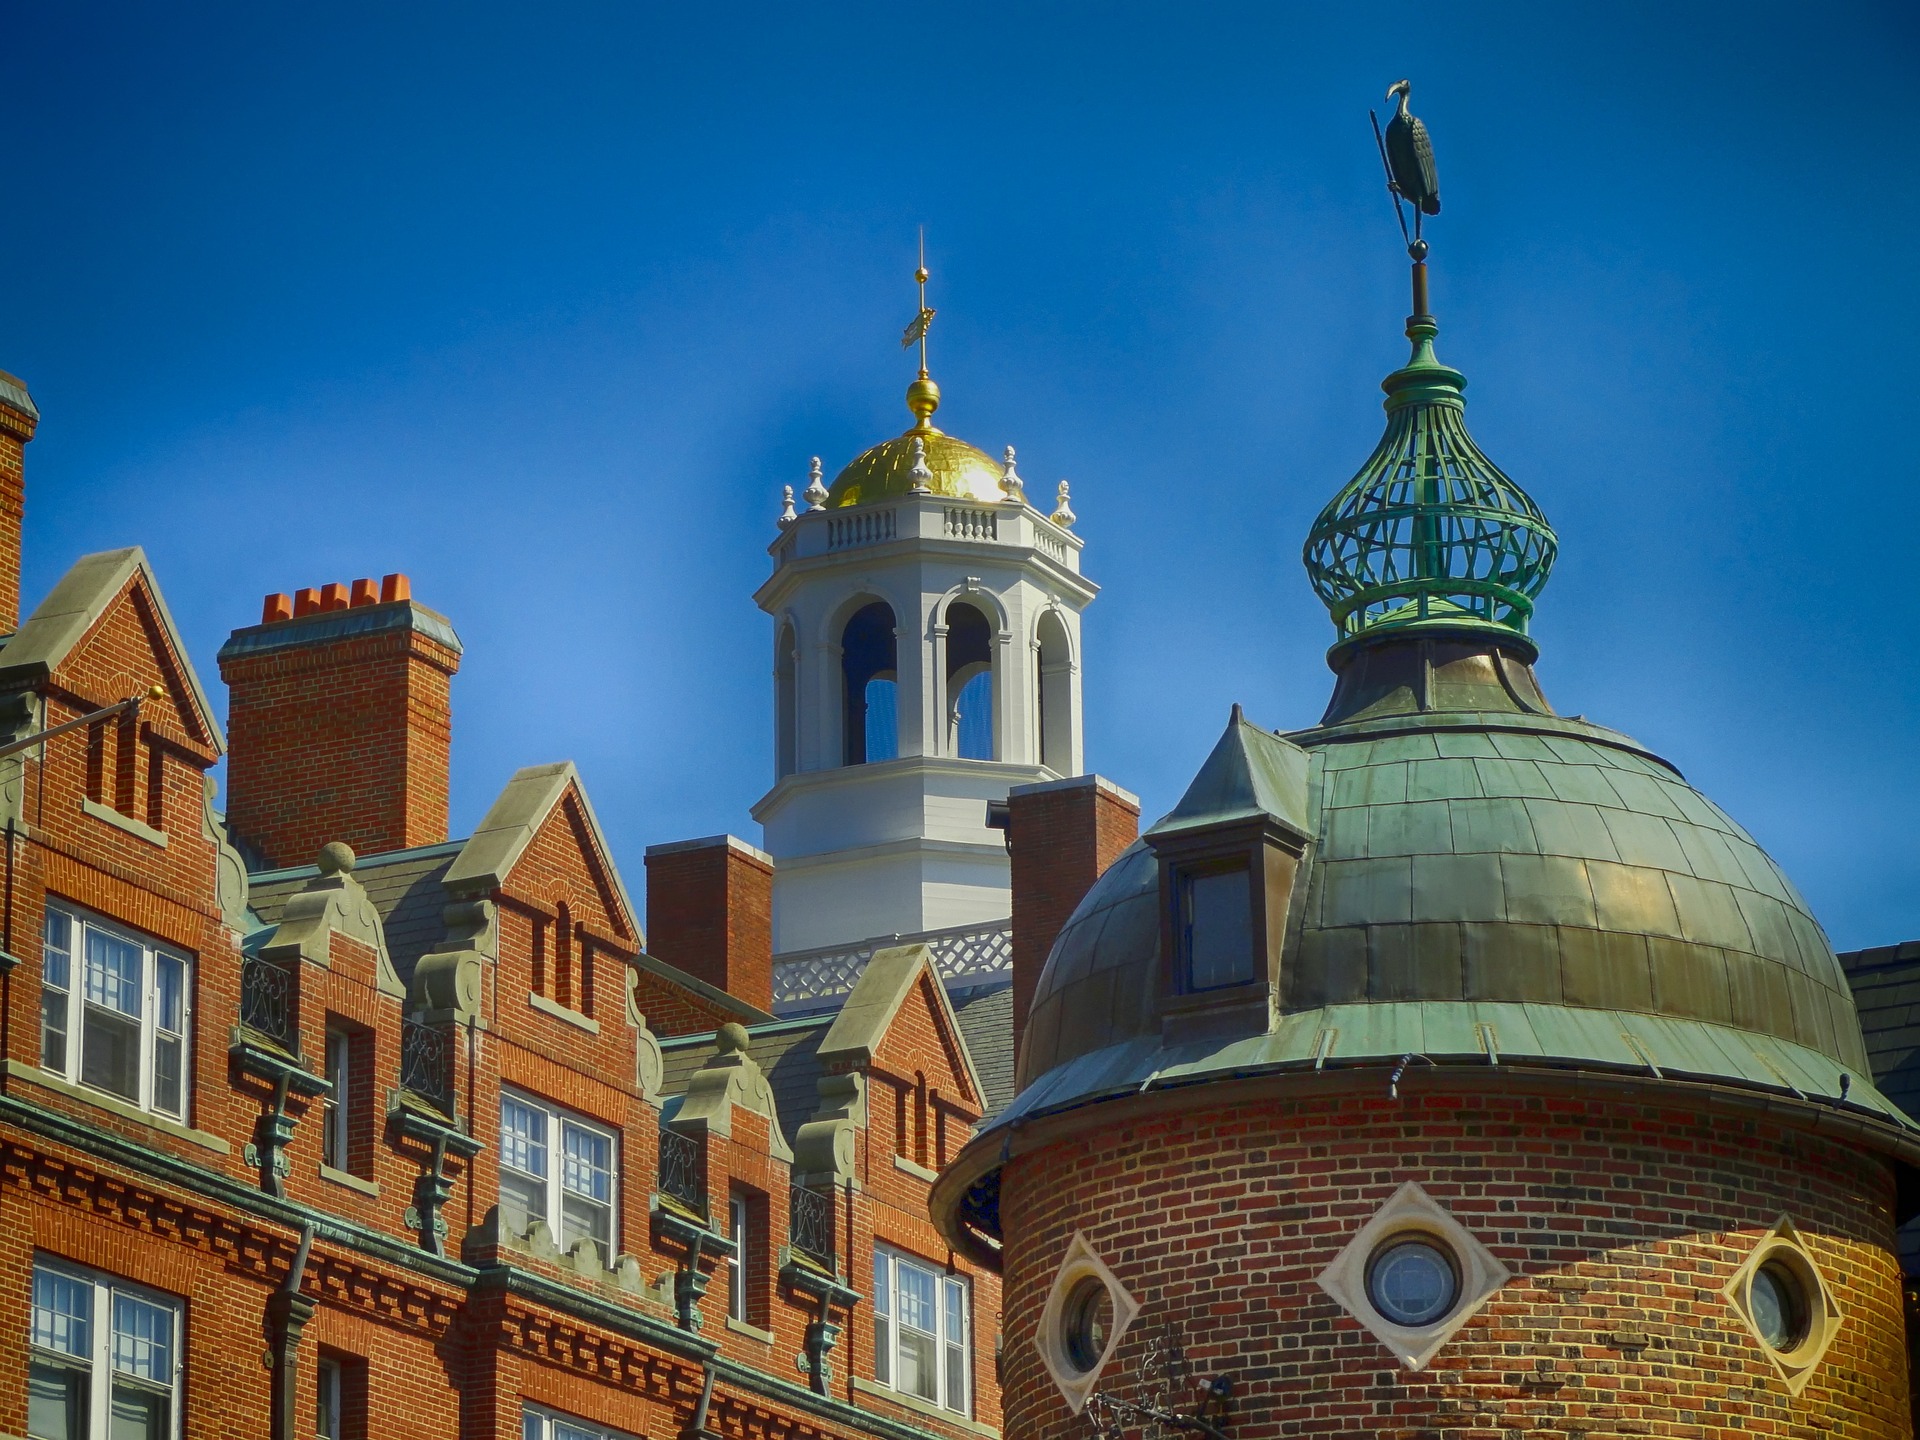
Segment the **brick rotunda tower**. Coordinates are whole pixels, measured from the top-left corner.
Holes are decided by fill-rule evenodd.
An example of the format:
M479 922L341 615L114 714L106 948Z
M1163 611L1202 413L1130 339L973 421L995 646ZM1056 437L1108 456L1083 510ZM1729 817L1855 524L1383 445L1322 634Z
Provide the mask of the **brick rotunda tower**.
M962 1151L933 1192L936 1218L956 1250L1003 1268L1005 1433L1029 1440L1174 1428L1217 1437L1911 1435L1896 1223L1911 1211L1920 1129L1873 1088L1849 988L1824 934L1779 866L1671 765L1622 733L1553 713L1536 682L1527 625L1557 545L1539 508L1478 450L1463 424L1463 376L1437 360L1419 262L1410 361L1386 379L1386 435L1312 529L1306 564L1336 623L1333 697L1319 726L1282 735L1234 717L1179 805L1103 874L1059 935L1034 989L1012 1102Z

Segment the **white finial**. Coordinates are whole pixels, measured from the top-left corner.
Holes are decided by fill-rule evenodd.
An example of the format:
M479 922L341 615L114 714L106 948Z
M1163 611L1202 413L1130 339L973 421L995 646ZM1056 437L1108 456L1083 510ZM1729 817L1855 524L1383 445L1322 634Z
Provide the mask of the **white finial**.
M1024 504L1026 500L1023 483L1017 472L1015 462L1015 448L1009 444L1004 451L1005 462L1001 486L1004 502L1012 504Z
M794 491L791 485L782 486L783 494L783 509L777 523L782 527L789 525L797 518L796 513Z
M1062 528L1071 528L1077 518L1069 503L1069 482L1063 478L1058 484L1056 509L1050 517L1051 521Z
M931 489L930 484L934 476L927 463L926 446L923 438L916 437L913 442L913 465L910 473L913 483L911 494L929 494Z
M830 492L823 482L821 460L817 456L811 458L809 483L803 495L810 512L823 510Z

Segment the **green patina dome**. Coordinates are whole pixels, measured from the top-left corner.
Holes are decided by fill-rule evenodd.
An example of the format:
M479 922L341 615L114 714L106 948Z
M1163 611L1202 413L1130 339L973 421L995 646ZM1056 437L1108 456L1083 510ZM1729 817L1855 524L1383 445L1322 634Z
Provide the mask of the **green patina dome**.
M1557 548L1538 506L1483 456L1463 426L1462 376L1432 358L1432 320L1414 317L1412 361L1387 379L1388 431L1373 456L1319 517L1307 548L1308 570L1343 639L1328 653L1337 686L1320 725L1282 736L1235 718L1179 805L1098 881L1059 935L1037 985L1025 1032L1014 1117L1133 1087L1299 1066L1390 1062L1405 1057L1621 1071L1839 1098L1910 1124L1873 1090L1852 995L1829 942L1793 885L1747 833L1663 760L1623 734L1553 713L1531 670L1538 649L1523 631ZM1263 1034L1189 1042L1168 1027L1157 843L1241 819L1267 820L1303 842L1280 951L1275 1011Z

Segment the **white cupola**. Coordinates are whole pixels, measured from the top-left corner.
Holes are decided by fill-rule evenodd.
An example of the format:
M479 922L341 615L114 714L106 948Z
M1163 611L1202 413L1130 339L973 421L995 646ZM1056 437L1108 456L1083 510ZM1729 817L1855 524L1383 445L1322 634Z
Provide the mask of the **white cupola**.
M1010 787L1082 773L1080 613L1098 590L1079 573L1081 542L1065 504L1050 518L1028 502L1010 445L1003 464L931 424L941 396L926 367L925 267L921 267L922 305L907 340L920 342L920 371L907 393L914 426L856 457L827 488L815 458L803 510L786 519L770 549L775 568L754 599L774 619L775 784L753 809L774 862L773 929L776 955L999 921L1010 915L1010 875L1003 833L988 826L988 802L1005 800Z

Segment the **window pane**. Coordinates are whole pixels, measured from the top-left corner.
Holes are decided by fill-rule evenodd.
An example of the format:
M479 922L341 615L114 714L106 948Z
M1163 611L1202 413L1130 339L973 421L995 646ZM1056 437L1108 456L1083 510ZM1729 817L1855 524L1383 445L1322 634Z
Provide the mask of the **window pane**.
M112 1297L112 1363L115 1371L170 1387L172 1380L172 1313L168 1308L116 1291Z
M1249 981L1253 978L1253 952L1251 928L1251 893L1246 869L1192 875L1186 880L1186 932L1189 988L1198 991Z
M137 1019L140 1013L139 998L142 952L140 947L89 926L85 931L86 945L85 995L89 1002Z
M155 958L156 1007L155 1014L156 1024L161 1031L176 1035L184 1034L186 978L185 964L179 957L158 953Z
M562 1232L559 1244L564 1251L583 1238L592 1238L600 1249L602 1262L608 1261L611 1235L611 1207L568 1194L562 1198Z
M924 1332L930 1336L936 1334L937 1318L934 1274L917 1266L897 1261L899 1317L902 1326Z
M500 1195L501 1221L504 1233L514 1238L524 1238L535 1220L546 1221L546 1184L542 1181L519 1175L502 1167Z
M169 1433L166 1421L167 1402L164 1397L125 1386L115 1385L112 1395L108 1440L164 1440Z
M531 1411L523 1411L522 1440L545 1440L545 1427L543 1417Z
M92 1287L89 1283L61 1273L36 1266L33 1277L32 1343L39 1347L83 1358L90 1358L90 1319Z
M901 1327L898 1344L899 1373L894 1387L929 1401L937 1401L938 1371L935 1354L936 1344L934 1337Z
M90 1003L83 1007L82 1057L81 1082L135 1102L139 1100L140 1027L138 1020Z
M610 1138L567 1122L563 1127L563 1158L562 1185L570 1191L600 1202L610 1202L612 1191L612 1143Z
M156 1110L173 1116L183 1116L183 1063L184 1043L181 1038L162 1034L155 1039L153 1105Z
M69 996L66 992L43 985L41 997L41 1063L43 1068L65 1074L68 1067Z
M946 1360L945 1391L944 1404L949 1408L963 1413L967 1410L966 1369L966 1351L963 1346L949 1343L945 1348Z
M545 1113L510 1097L502 1097L501 1163L527 1174L544 1179L547 1174L547 1118Z
M65 913L50 908L46 911L43 924L43 983L64 990L70 987L70 966L72 921Z
M85 1409L86 1394L85 1375L76 1371L35 1362L29 1369L27 1434L35 1440L83 1440L87 1428Z
M881 1383L891 1383L892 1332L889 1318L891 1311L891 1267L889 1257L882 1253L875 1253L875 1280L873 1288L873 1310L875 1318L875 1338L874 1357L876 1380Z
M945 1319L944 1338L950 1343L963 1343L965 1336L965 1288L962 1282L949 1278L944 1281L945 1301Z
M339 1408L340 1370L337 1362L323 1359L318 1364L316 1374L316 1399L315 1434L318 1440L339 1440Z
M556 1419L552 1422L553 1440L604 1440L603 1432L588 1430Z

